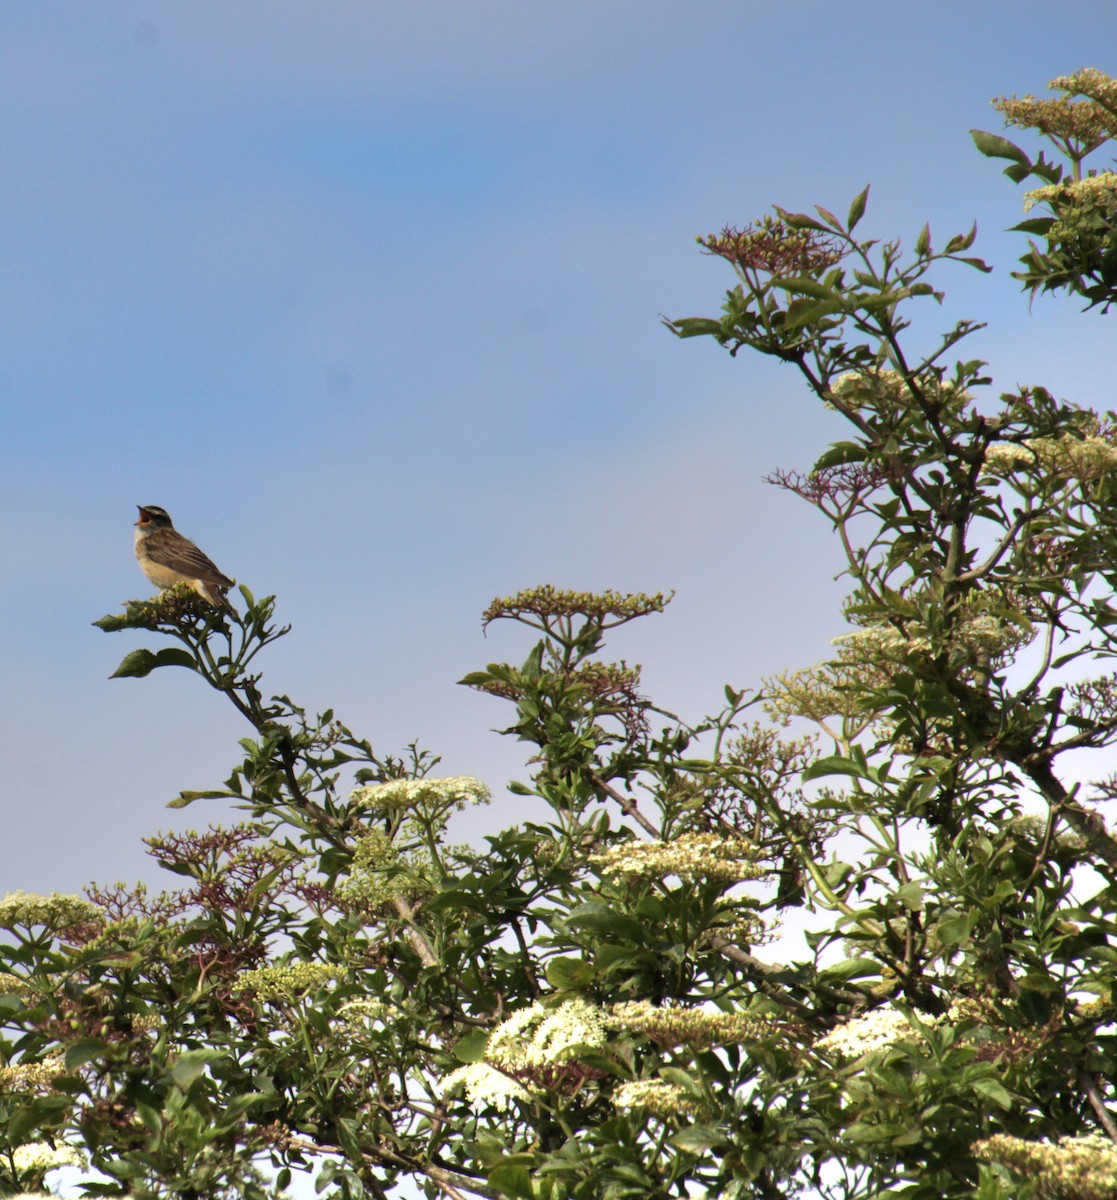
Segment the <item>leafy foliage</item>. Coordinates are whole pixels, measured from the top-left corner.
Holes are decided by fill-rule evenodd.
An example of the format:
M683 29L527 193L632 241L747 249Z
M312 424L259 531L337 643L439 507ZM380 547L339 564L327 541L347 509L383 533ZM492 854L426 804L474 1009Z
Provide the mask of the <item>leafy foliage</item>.
M714 716L687 723L643 695L639 668L603 657L607 634L663 612L670 598L534 589L494 601L483 619L514 621L532 632L523 664L493 663L462 681L512 708L506 732L528 746L529 779L510 786L548 815L490 834L482 849L449 842L450 817L489 795L479 781L435 777L436 758L416 747L384 757L335 718L265 693L257 656L282 635L273 604L242 589L243 615L214 610L179 588L96 622L104 631L143 630L163 643L125 656L117 677L181 666L227 698L250 725L241 760L220 789L182 793L172 805L219 802L242 810L241 823L149 839L149 850L182 884L160 896L115 884L78 897L11 896L0 903L0 1195L41 1184L54 1155L82 1148L94 1169L89 1195L266 1198L309 1171L330 1197L384 1197L410 1178L432 1195L554 1200L680 1197L972 1198L1117 1196L1114 1008L1117 842L1104 817L1114 780L1085 784L1077 759L1117 741L1117 686L1105 660L1117 657L1117 434L1113 420L1031 385L994 398L985 363L955 354L977 325L964 320L933 337L926 332L945 268L986 269L966 231L936 249L925 226L911 247L859 237L868 188L839 216L785 211L699 240L737 276L719 317L668 321L671 331L787 361L850 431L806 472L777 472L771 480L814 506L841 537L850 590L831 660L726 695ZM1051 191L1047 249L1026 258L1025 287L1064 287L1104 305L1111 227L1089 222L1069 240L1063 191ZM1081 160L1117 133L1104 78L1079 72L1088 102L1003 110L1053 140L1079 185ZM985 133L978 148L1063 189L1062 169ZM809 932L772 946L788 913Z

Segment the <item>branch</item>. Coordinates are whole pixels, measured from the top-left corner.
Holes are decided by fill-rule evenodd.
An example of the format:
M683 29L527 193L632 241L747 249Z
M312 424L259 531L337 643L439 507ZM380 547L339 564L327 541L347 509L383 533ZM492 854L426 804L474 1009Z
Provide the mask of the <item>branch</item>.
M1112 1142L1117 1143L1117 1123L1105 1104L1097 1086L1095 1077L1083 1070L1079 1075L1079 1082L1086 1092L1087 1097L1106 1133Z
M488 1200L504 1200L500 1192L463 1174L430 1164L419 1163L384 1146L378 1146L374 1152L362 1152L361 1156L368 1165L400 1168L426 1176L440 1187L445 1194L454 1197L458 1188L484 1197ZM347 1159L346 1152L339 1146L289 1135L284 1140L284 1146L319 1154L334 1154Z
M393 905L400 916L408 926L408 935L413 947L425 967L436 967L440 964L425 935L415 923L414 911L402 896L395 895L391 898Z
M627 816L634 820L651 836L658 839L661 835L661 831L639 809L635 801L619 792L595 773L591 772L590 777L592 783L616 801Z
M995 567L1003 555L1008 549L1023 526L1031 516L1030 512L1022 510L1017 513L1015 518L1004 535L985 562L956 577L957 582L962 583L974 582L981 579Z

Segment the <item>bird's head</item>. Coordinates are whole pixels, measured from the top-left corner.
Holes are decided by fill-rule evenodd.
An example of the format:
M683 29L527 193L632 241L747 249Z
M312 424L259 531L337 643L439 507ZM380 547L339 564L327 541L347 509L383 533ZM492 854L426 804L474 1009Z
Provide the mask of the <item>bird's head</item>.
M142 528L173 528L170 516L162 507L151 505L146 506L138 505L139 515L136 525Z

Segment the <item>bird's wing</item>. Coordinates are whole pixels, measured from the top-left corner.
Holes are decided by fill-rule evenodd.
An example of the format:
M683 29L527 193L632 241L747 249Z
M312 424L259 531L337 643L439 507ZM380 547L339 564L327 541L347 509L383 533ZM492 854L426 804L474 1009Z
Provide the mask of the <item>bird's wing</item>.
M155 531L148 537L146 549L149 557L157 563L192 579L198 579L222 588L232 587L234 582L222 573L210 559L191 541L175 531Z

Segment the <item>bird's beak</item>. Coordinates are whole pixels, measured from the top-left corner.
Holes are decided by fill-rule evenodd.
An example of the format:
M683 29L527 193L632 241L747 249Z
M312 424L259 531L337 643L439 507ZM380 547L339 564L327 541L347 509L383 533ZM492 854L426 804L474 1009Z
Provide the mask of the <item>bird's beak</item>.
M137 525L142 525L148 523L150 519L144 507L137 505L140 515L139 519L134 523Z

